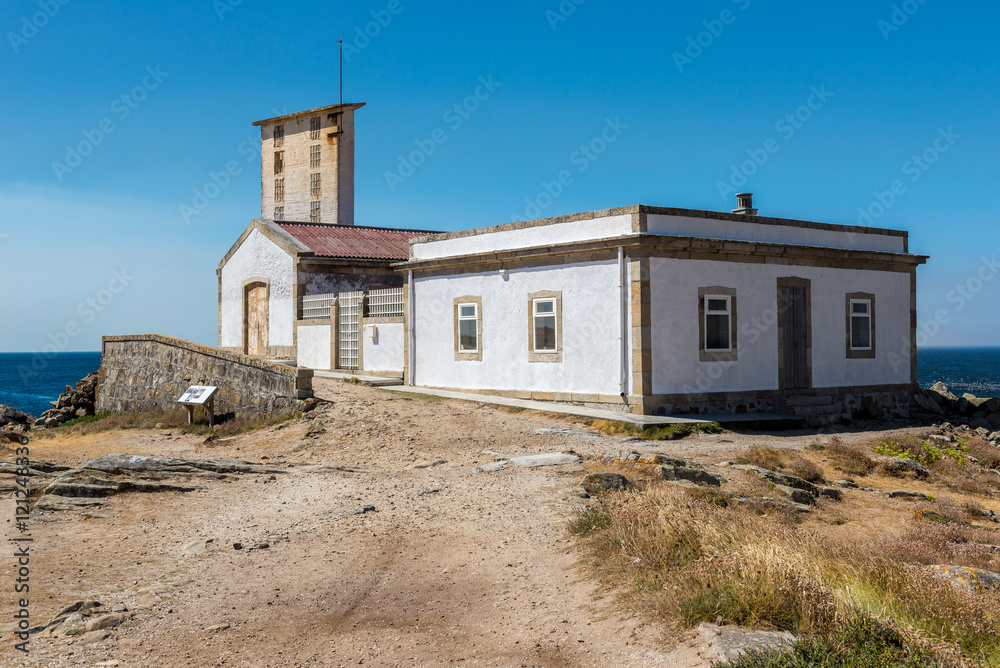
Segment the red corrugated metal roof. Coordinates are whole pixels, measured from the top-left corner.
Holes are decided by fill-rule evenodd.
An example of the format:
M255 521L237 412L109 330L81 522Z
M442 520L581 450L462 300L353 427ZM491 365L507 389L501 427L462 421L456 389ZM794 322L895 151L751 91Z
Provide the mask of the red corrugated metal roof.
M430 231L326 224L287 222L275 222L282 228L314 252L316 256L359 259L395 260L402 261L409 259L409 239L435 233Z

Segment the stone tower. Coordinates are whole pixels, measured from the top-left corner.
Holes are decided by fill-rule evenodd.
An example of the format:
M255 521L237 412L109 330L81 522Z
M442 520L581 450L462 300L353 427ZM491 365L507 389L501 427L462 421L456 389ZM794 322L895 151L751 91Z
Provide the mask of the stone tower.
M354 225L354 162L355 133L354 114L364 103L327 106L255 122L261 129L261 218L265 220L325 223Z

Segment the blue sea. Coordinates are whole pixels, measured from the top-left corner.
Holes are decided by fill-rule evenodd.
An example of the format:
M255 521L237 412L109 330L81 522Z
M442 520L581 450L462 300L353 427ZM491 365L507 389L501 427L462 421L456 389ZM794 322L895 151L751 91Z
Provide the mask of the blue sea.
M951 392L959 396L967 392L979 397L1000 397L1000 348L984 348L929 348L919 349L917 354L918 382L921 387L928 387L938 381L944 382Z
M101 356L99 352L59 353L48 359L37 353L0 353L0 403L9 405L36 416L51 407L49 402L57 399L67 385L73 385L88 374L98 370ZM926 348L918 350L918 383L925 388L938 381L944 382L952 392L958 395L968 392L980 397L1000 397L1000 348Z
M99 369L101 357L99 352L52 353L47 357L39 353L0 353L0 404L6 404L30 414L36 417L46 410L52 407L49 402L55 400L64 392L67 385L74 385L87 375Z

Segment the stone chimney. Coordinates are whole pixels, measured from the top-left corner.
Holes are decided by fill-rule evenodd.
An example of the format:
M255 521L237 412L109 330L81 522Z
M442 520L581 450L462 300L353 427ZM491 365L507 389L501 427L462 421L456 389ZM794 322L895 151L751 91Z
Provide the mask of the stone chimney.
M753 193L737 193L738 207L731 212L738 214L752 216L757 216L758 210L753 208Z

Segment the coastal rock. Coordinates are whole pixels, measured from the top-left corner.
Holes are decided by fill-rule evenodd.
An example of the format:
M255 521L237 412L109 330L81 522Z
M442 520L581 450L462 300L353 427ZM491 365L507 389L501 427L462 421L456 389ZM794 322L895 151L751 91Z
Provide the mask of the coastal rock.
M947 402L955 402L959 399L955 395L951 393L946 385L939 381L929 388L929 391L935 394L940 403Z
M9 425L30 425L34 422L36 418L6 404L0 404L0 427L6 427Z
M95 415L96 392L98 380L98 373L94 372L77 382L75 386L66 386L65 390L56 401L50 402L54 407L44 412L40 417L32 422L35 427L52 428L70 420Z

